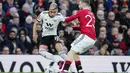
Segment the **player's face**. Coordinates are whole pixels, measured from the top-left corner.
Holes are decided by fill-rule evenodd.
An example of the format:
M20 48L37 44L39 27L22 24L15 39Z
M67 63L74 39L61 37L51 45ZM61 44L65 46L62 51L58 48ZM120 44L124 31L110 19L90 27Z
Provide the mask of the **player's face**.
M58 12L58 10L56 9L50 9L49 12L50 17L54 17Z

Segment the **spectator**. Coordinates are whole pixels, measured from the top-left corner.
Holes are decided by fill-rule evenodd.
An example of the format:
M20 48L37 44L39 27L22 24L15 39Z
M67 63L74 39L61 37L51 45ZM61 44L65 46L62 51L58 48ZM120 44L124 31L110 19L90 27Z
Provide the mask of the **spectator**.
M117 16L119 12L119 2L121 1L113 0L112 1L112 10Z
M73 12L75 10L79 10L78 5L80 0L70 0L69 5L70 12Z
M123 6L121 11L119 12L121 12L120 14L120 16L121 14L120 19L124 18L126 13L129 9L127 6Z
M3 6L2 2L1 4L0 2L0 17L2 17L6 14L5 13L2 8Z
M103 4L99 4L97 10L101 10L104 11L105 9L104 5Z
M116 35L119 34L119 29L115 27L111 28L111 34L107 34L107 38L111 43L115 38L116 40Z
M3 6L4 13L5 12L7 12L11 7L15 7L14 2L14 0L7 0Z
M98 10L97 12L96 25L95 24L96 30L97 32L96 33L98 38L99 32L99 30L101 21L105 19L104 16L104 12L102 10Z
M10 54L15 54L15 51L18 47L19 48L23 51L21 52L24 52L24 48L22 44L20 42L16 37L16 32L12 30L11 30L8 35L8 37L6 41L6 46L9 48Z
M68 43L65 44L68 49L69 52L69 48L72 47L70 45L73 41L75 39L73 35L72 36L72 32L73 28L69 26L68 25L65 29L65 37L67 38L66 42Z
M123 51L122 53L122 49L119 45L118 47L116 47L111 51L111 55L118 56L124 56Z
M103 43L103 44L100 50L97 51L93 54L95 55L99 55L104 56L105 55L109 55L109 52L107 51L108 47L108 43Z
M34 55L38 55L39 53L38 47L36 45L33 49L32 54Z
M23 27L23 25L25 22L26 17L32 14L29 12L29 5L28 4L24 4L22 8L22 11L19 11L20 20L20 24L22 24L19 26Z
M128 27L126 28L130 28L130 10L126 11L125 17L120 20L122 25L124 25Z
M107 25L107 24L106 20L102 20L100 23L101 28L102 27L106 27Z
M130 55L130 27L127 32L127 38L126 36L125 41L127 48L127 52L128 50L127 55Z
M34 14L32 16L32 25L34 23L37 18L37 16L38 15Z
M68 50L66 46L65 47L65 43L64 40L60 40L60 41L62 45L63 49L62 48L63 51L58 54L65 52L63 53L66 53L67 55Z
M58 35L59 33L59 37L60 39L65 41L66 39L64 36L64 30L59 30Z
M32 20L32 16L27 16L26 21L26 22L23 26L26 30L27 28L28 34L26 34L30 37L31 37L33 29Z
M8 24L7 27L7 33L13 28L17 28L18 29L20 24L19 23L19 17L15 17L12 19L12 23Z
M116 39L115 38L109 46L108 51L111 52L115 47L119 47L120 45L120 41L119 41Z
M17 48L16 51L16 55L22 55L22 52L20 48Z
M70 10L68 9L69 7L69 1L66 1L64 0L60 7L60 11L65 10L67 14L67 16L70 16L72 14ZM65 2L64 3L64 1L65 1Z
M120 41L119 45L120 45L121 48L122 46L122 50L124 54L126 54L126 50L127 51L125 42L123 42L123 34L118 34L116 37L118 41Z
M89 49L87 49L89 50L84 53L80 55L94 55L94 54L96 50L97 49L91 48Z
M104 0L97 0L98 6L100 4L104 4Z
M65 18L67 15L67 14L66 10L61 10L60 12Z
M2 29L2 23L0 23L0 52L2 52L3 47L4 49L5 43L4 42L6 38L5 39L5 34L3 33L1 27Z
M120 21L119 20L115 20L113 26L113 27L120 28L121 24L120 26Z
M22 7L26 1L27 0L17 0L18 2L19 8L21 11Z
M2 51L2 55L9 55L9 51L10 51L8 47L4 47Z
M44 7L44 0L38 0L38 2L39 3L35 4L34 8L34 12L37 16L38 15L43 11L45 10Z
M99 36L94 46L94 47L96 50L100 50L100 49L103 44L104 42L105 44L105 42L109 44L109 42L106 37L107 37L106 33L104 32L100 32Z
M110 12L108 13L107 22L107 32L109 36L111 33L112 27L114 23L115 17L115 13L114 12Z
M26 0L26 1L25 5L26 3L29 7L29 13L33 14L33 10L35 3L31 0Z
M27 34L28 34L28 31L24 28L19 28L17 35L17 39L18 38L22 35L25 35L26 36L26 40L31 43L31 40Z
M75 39L79 37L81 33L79 31L75 31L75 36L74 34Z
M5 32L7 30L7 26L10 22L10 20L11 20L15 17L19 17L19 14L17 13L17 9L13 7L11 8L10 9L10 13L8 15L4 16L2 20L3 20L3 25L5 28L3 31Z
M107 33L107 31L105 27L100 27L100 34L102 32Z
M28 53L28 54L32 54L32 47L31 43L27 41L26 36L25 34L21 34L19 37L19 40L21 44L22 44L24 48L24 52L25 54Z

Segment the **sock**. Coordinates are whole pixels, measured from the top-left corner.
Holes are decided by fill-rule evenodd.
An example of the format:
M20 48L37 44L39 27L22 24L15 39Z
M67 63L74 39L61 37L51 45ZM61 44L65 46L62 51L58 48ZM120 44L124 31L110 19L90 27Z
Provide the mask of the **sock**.
M53 54L50 53L43 49L39 49L39 53L45 58L53 61L54 62L56 62L54 57Z
M72 62L67 60L65 63L64 68L63 66L63 71L68 71L69 68L71 64L71 63Z
M67 60L67 56L65 52L64 51L60 51L62 52L59 52L59 56L64 60ZM64 61L60 61L58 62L59 68L60 69L62 69L63 64L64 66Z
M59 51L59 55L62 59L67 60L67 55L65 51L61 51L60 53ZM64 66L64 61L59 61L58 66L59 64L59 69L62 69L63 64ZM69 68L72 73L74 71L72 67L70 65L70 68Z
M75 61L76 68L78 72L79 73L84 73L82 68L81 61Z
M63 69L62 68L64 64L64 61L60 61L58 62L59 68L59 69Z
M65 52L64 51L60 51L62 52L59 52L59 55L62 59L67 60L67 56Z

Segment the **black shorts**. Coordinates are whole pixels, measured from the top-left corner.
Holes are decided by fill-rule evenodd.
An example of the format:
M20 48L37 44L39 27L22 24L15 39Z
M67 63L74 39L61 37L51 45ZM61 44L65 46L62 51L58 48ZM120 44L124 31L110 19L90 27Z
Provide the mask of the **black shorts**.
M40 41L40 45L45 45L49 47L51 44L54 45L57 43L60 43L59 37L57 36L46 36L42 37Z

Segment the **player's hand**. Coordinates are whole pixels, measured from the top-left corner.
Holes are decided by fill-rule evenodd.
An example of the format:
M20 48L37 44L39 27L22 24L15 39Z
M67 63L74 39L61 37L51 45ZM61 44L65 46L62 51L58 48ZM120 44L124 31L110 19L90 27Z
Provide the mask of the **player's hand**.
M38 35L33 35L33 40L36 44L37 42Z

